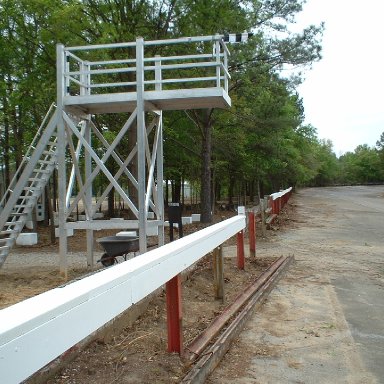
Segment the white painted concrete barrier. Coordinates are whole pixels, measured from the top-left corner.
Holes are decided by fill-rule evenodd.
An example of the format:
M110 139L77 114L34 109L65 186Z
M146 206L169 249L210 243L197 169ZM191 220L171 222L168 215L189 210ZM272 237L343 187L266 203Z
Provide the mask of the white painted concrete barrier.
M209 252L240 231L245 227L245 216L240 215L211 226L144 254L62 287L54 289L4 309L0 311L0 370L1 382L9 384L21 382L61 354L131 306L142 299L193 264Z
M192 217L188 217L190 216L186 217L182 217L182 225L185 225L192 224Z
M38 237L37 233L20 233L16 239L16 244L19 245L24 246L28 246L37 244L38 240Z
M192 214L191 217L192 218L192 222L200 222L201 218L201 214Z

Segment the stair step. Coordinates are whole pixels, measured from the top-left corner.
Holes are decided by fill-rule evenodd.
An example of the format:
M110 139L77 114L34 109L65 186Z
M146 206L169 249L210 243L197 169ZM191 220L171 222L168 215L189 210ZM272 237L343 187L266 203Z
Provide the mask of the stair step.
M7 230L3 231L0 231L0 235L11 235L15 233L16 233L20 232L16 230ZM7 238L5 239L1 239L3 240L7 240Z
M23 200L31 200L33 199L35 200L39 197L35 195L20 195L19 198Z
M45 180L47 179L40 178L32 177L28 179L30 182L33 182Z
M20 194L19 199L26 200L30 200L35 199L36 201L37 197L38 196L30 195L21 195ZM29 192L29 189L28 190Z
M11 248L8 246L0 246L0 253L2 253L9 250Z
M8 215L13 216L24 216L29 214L26 212L12 212Z
M50 146L57 146L57 141L49 141L47 145Z
M21 221L13 221L11 222L6 222L5 225L8 226L22 225L24 223Z
M38 163L43 164L48 164L53 165L54 162L51 160L39 160Z
M33 172L36 173L43 173L50 174L51 172L51 170L43 169L34 169Z
M56 153L54 151L46 150L44 152L43 150L43 155L54 156L56 156Z
M8 246L12 244L11 243L15 241L16 237L8 237L10 238L6 238L0 239L0 246L2 246L1 244Z
M31 208L34 206L31 204L22 204L18 205L15 205L14 207L15 209L22 208Z
M28 186L30 187L24 187L24 190L27 191L39 191L43 189L43 187L42 186L36 187Z

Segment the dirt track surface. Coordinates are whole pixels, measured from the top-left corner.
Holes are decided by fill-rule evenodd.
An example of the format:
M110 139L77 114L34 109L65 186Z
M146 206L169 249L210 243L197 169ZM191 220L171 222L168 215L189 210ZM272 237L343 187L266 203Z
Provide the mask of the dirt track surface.
M369 187L345 187L314 189L305 189L296 194L292 201L296 206L296 213L288 230L278 231L272 241L259 242L257 252L262 256L294 254L296 263L271 294L261 310L257 312L217 369L208 380L209 384L236 383L274 384L282 383L384 383L384 186Z

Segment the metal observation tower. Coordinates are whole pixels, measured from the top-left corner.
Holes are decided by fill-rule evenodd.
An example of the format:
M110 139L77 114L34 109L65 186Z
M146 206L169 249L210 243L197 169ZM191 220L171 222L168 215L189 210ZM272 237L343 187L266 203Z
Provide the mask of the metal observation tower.
M222 35L215 35L152 41L137 38L135 42L71 47L57 45L57 102L49 110L19 170L0 203L3 209L0 214L0 266L3 264L18 235L22 231L28 215L37 203L54 169L58 171L58 206L57 221L59 237L60 273L67 276L67 230L86 229L87 247L87 264L93 266L94 231L102 229L138 229L140 253L146 252L148 231L157 233L159 246L164 244L163 150L162 121L162 111L208 108L228 108L231 103L228 93L228 51ZM131 212L132 220L109 220L97 219L97 212L113 187ZM107 140L108 127L98 128L95 120L98 114L124 113L127 119L113 140ZM122 156L117 152L117 147L123 137L131 133L136 140L130 146L128 155ZM95 197L95 180L101 172L107 180L107 187ZM83 220L73 221L73 215L79 203L83 206L85 215ZM106 165L107 160L115 162L113 174ZM212 49L207 54L204 46L212 44ZM133 162L137 171L132 173ZM80 162L81 153L84 161Z

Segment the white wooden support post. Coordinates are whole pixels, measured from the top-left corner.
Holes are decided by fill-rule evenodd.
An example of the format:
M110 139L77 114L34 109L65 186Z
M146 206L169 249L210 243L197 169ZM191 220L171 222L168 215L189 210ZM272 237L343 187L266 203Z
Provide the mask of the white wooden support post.
M227 72L228 70L228 53L226 49L225 48L225 44L223 49L224 59L224 69L225 67L224 76L224 89L228 94L229 86L229 81Z
M66 88L67 84L64 77L64 72L67 68L67 64L66 57L64 53L64 47L62 44L58 44L56 49L57 57L57 129L58 151L58 193L59 201L58 205L59 237L59 263L60 273L66 280L68 276L67 253L67 235L65 226L66 220L66 172L65 157L66 139L63 116L63 97L68 92Z
M87 254L87 266L91 268L94 266L93 254L94 252L94 246L93 229L87 229L86 232ZM82 91L84 95L90 95L90 76L89 72L91 68L89 64L82 63L82 71L87 73L82 74L81 82L83 83ZM89 183L86 189L85 194L85 202L88 208L86 211L86 220L92 220L93 213L92 206L92 202L93 192L92 183ZM87 180L91 177L92 171L92 165L91 156L89 152L85 150L85 180ZM84 136L86 142L92 147L92 139L90 121L91 117L89 114L85 123L85 127Z
M157 156L156 160L157 166L157 200L156 205L157 215L157 219L160 220L161 224L158 229L158 242L159 246L164 245L165 241L164 232L164 204L163 175L163 131L162 110L160 113L158 120L158 124L160 125L158 137ZM155 79L157 82L154 88L158 91L162 90L162 86L161 82L162 80L161 63L160 56L155 56L156 60L155 61Z
M138 148L137 152L138 162L138 203L139 235L139 241L140 253L145 253L147 248L146 239L146 225L147 217L145 207L146 177L145 156L145 136L146 132L145 125L144 98L144 39L140 37L136 39L136 79L137 101L137 144Z
M221 83L220 79L221 75L221 68L220 49L220 35L216 35L215 44L216 65L216 87L219 88L221 87Z
M93 229L86 229L87 254L87 266L91 268L94 266L94 262L93 257L94 248ZM93 194L92 183L90 183L85 193L85 198L88 209L86 210L87 220L92 220L93 211L92 208L92 198ZM91 157L88 151L85 151L85 181L89 178L92 172L92 164ZM91 144L91 128L88 120L85 128L85 139L90 146Z

